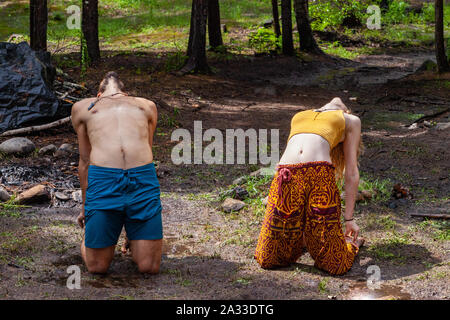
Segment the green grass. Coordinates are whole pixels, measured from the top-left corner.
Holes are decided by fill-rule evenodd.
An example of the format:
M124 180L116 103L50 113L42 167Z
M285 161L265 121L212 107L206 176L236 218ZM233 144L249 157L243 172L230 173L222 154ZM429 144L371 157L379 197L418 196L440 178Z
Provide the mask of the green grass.
M252 279L251 278L247 278L243 277L241 278L239 278L234 281L235 284L249 285L250 284Z
M329 291L327 287L328 281L328 279L326 278L322 279L318 284L318 289L321 294L325 294Z
M349 59L353 59L360 55L360 53L356 51L352 51L348 50L341 45L338 41L332 43L327 45L324 49L324 51L328 54L337 56L343 58Z
M360 172L360 183L358 187L359 191L365 190L370 191L373 195L371 201L386 201L390 198L392 189L393 183L389 178L385 179L375 178L364 172Z
M17 218L21 216L21 211L18 209L30 207L25 205L20 205L16 203L16 198L13 194L10 199L8 201L0 203L0 216L5 216Z
M447 220L439 221L426 219L415 227L419 230L426 231L430 232L431 236L434 240L443 241L449 241L450 239L450 224Z
M377 241L368 247L368 252L377 259L384 260L390 260L394 262L403 264L407 258L405 256L399 253L400 249L404 246L410 244L410 238L409 234L399 234L394 231L388 237Z
M421 113L401 112L377 112L371 114L367 119L364 124L368 126L374 127L376 129L383 129L396 128L402 125L409 124L425 115Z
M22 251L20 250L25 250L32 249L32 243L31 243L29 238L23 237L19 237L15 236L11 233L7 233L3 232L0 236L1 241L0 248L8 251L12 253L16 253Z

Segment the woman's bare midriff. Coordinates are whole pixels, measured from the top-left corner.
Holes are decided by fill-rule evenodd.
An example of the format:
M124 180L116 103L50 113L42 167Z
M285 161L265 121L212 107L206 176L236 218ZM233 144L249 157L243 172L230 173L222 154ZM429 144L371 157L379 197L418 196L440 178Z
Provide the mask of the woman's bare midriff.
M320 136L316 134L308 133L300 133L302 134L297 134L291 137L281 158L279 164L285 165L286 164L294 164L318 161L326 161L331 162L330 151L330 146L327 140Z

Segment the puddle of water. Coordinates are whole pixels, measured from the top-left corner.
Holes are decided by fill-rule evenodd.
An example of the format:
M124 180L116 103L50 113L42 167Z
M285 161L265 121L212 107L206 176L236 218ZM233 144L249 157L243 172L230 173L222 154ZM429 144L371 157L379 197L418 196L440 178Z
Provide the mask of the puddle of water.
M381 285L380 289L369 289L366 283L362 282L350 287L348 294L347 292L346 298L352 300L410 300L411 298L410 294L401 291L402 288L395 286L385 285Z

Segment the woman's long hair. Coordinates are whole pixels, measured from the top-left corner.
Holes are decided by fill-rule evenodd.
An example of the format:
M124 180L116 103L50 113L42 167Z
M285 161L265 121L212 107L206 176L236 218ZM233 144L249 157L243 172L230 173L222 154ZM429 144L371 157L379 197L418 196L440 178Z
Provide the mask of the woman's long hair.
M345 161L344 152L343 142L341 142L335 147L331 150L330 155L332 162L335 167L335 171L336 181L341 182L344 176L345 165ZM357 158L359 158L359 156L363 154L364 150L364 146L362 142L362 138L360 136L359 148L358 146L357 154ZM345 113L350 114L351 114L351 110L349 108L348 111L344 111Z

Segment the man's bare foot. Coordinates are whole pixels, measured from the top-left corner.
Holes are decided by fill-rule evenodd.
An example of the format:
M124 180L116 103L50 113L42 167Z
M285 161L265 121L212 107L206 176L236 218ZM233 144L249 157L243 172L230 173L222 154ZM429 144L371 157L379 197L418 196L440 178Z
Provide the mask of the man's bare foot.
M128 252L130 248L130 244L128 239L126 236L125 239L122 245L121 250L122 254L127 254L127 252Z

